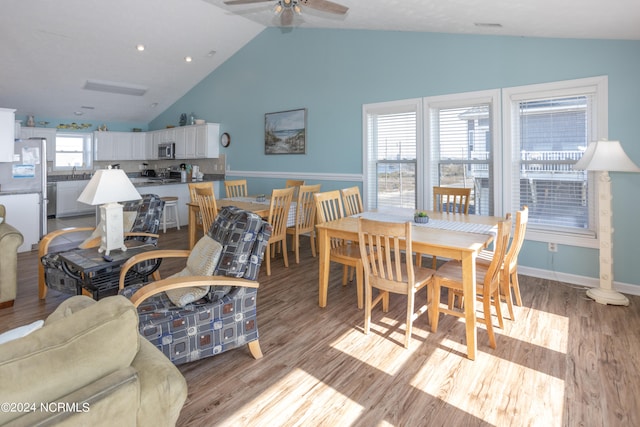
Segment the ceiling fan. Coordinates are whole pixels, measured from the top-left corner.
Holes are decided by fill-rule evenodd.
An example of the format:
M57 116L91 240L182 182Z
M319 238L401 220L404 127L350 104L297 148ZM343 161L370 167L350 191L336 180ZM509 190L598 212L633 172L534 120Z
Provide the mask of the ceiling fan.
M281 26L291 26L294 14L301 14L301 5L322 11L338 14L346 14L349 8L328 0L278 0L274 8L274 13L281 16ZM274 1L272 0L228 0L223 2L227 5L247 4Z

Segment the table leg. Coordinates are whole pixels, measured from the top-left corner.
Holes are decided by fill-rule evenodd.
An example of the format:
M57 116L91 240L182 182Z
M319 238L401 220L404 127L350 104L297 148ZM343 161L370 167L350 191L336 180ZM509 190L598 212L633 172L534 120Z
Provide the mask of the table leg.
M191 249L195 246L196 240L196 211L198 208L197 206L189 205L188 213L188 231L189 245L189 249Z
M462 269L464 305L466 331L466 335L468 358L471 360L475 360L477 348L477 334L475 309L476 297L476 264L475 262L476 254L465 252L462 257Z
M319 255L319 306L323 308L326 307L327 300L328 284L330 265L330 248L328 232L325 228L320 228L318 231Z

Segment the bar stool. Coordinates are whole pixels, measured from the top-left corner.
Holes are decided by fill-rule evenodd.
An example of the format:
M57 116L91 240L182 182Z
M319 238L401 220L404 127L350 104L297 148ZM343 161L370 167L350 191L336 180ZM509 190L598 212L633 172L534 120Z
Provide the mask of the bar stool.
M177 201L178 201L178 197L172 196L167 196L165 197L161 197L161 200L165 202L163 210L162 219L163 232L166 233L167 224L170 226L176 225L178 230L180 230ZM169 212L168 209L173 207L173 214L171 218L167 218Z

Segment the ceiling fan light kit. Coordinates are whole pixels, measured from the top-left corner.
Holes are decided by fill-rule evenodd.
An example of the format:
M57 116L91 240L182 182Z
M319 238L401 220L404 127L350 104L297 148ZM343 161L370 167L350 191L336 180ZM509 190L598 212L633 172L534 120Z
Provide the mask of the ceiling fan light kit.
M294 13L299 15L302 14L302 6L308 7L325 12L337 14L346 14L349 8L334 2L327 0L279 0L274 4L273 12L281 17L281 26L290 26L292 23ZM227 5L247 4L274 1L272 0L228 0L224 2Z

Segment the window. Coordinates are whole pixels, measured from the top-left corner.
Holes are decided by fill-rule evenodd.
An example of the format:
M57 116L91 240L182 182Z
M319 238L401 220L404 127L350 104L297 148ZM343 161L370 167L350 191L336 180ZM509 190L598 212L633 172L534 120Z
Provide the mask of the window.
M417 161L418 135L420 116L420 100L409 100L379 104L364 105L364 115L366 119L365 134L365 156L364 203L367 209L386 207L403 207L416 208L417 198Z
M505 190L512 211L526 204L529 208L528 236L545 241L553 239L561 243L572 243L571 239L592 239L596 236L595 200L588 172L574 170L573 165L581 158L588 143L606 135L606 78L597 78L505 89L503 93L503 102L507 111L505 115L505 147L506 151L504 168L505 180L509 184Z
M426 176L425 195L426 205L432 208L432 194L430 190L433 186L471 188L471 194L469 212L473 214L486 215L493 215L495 210L494 195L495 180L494 175L494 141L495 129L499 129L497 106L499 98L499 91L485 91L449 96L425 98L427 117L424 123L428 123L427 142L429 146L429 155L425 164L428 164L430 173Z
M607 76L509 88L373 104L363 106L364 128L364 181L365 205L367 209L385 206L430 208L432 201L431 188L437 185L473 188L470 212L477 214L502 216L507 212L514 212L524 205L529 206L529 222L526 239L588 247L599 247L596 238L597 222L593 177L587 172L574 170L573 165L582 155L589 142L608 137Z
M57 133L55 144L55 151L54 168L57 170L70 170L74 168L79 169L92 169L92 135L89 133Z

